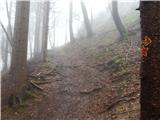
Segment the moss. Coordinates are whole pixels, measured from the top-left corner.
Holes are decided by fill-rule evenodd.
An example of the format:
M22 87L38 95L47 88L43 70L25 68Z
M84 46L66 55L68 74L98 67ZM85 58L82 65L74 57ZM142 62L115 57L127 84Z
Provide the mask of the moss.
M23 108L27 106L27 104L28 100L34 98L35 96L34 92L30 90L26 90L23 97L19 99L20 103L19 101L20 108L21 107Z

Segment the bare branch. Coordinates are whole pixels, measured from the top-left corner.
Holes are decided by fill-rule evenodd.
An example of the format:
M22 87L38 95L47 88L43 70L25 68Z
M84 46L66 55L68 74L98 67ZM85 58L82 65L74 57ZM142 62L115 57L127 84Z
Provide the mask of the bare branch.
M7 39L11 46L12 46L12 42L4 26L0 20L0 24L2 28L6 35Z

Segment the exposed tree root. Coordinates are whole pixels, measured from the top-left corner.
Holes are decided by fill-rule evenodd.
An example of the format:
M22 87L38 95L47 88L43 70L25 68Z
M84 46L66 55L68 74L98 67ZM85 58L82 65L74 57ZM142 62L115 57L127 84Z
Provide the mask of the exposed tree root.
M41 91L44 91L43 88L42 88L32 81L28 81L30 84L31 85L35 88Z
M53 81L33 81L32 79L32 82L38 85L51 83Z
M90 94L97 91L101 90L103 87L101 85L100 87L94 88L93 88L90 90L85 90L79 92L82 94Z
M138 98L140 97L138 96L130 98L125 96L123 97L122 97L119 99L113 102L109 105L106 106L108 106L106 110L107 110L107 111L111 109L119 103L123 101L127 101L126 102L137 99Z

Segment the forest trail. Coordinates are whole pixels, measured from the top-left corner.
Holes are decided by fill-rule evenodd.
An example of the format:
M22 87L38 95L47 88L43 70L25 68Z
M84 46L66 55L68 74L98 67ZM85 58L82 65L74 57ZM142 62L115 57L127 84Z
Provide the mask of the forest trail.
M51 82L47 84L38 85L43 89L43 94L35 95L35 98L27 101L27 105L14 111L10 109L2 116L3 120L137 120L139 113L139 102L138 104L139 92L136 91L139 90L139 82L136 80L131 81L125 80L117 82L112 81L114 77L118 80L120 79L127 79L129 78L124 78L124 74L131 75L131 74L124 71L124 73L121 72L121 78L117 79L112 70L109 66L114 61L112 60L113 56L109 56L111 52L115 52L112 50L108 50L108 55L104 56L104 54L106 51L106 45L101 45L97 46L96 43L90 47L83 47L78 44L60 48L54 50L50 50L48 53L49 55L48 62L36 65L32 65L30 68L30 79L36 78L39 82L39 80L45 81L46 80ZM118 66L115 68L113 66L118 64L117 63L112 65L113 70L117 69ZM138 68L132 66L133 71ZM106 59L100 57L105 57L109 59ZM124 47L125 45L121 45Z
M91 108L95 105L95 106L96 107L92 109L97 109L96 106L99 103L92 103L96 99L98 99L99 93L103 91L107 93L110 92L108 88L109 88L109 84L106 83L110 81L103 78L108 78L106 73L105 77L98 71L97 72L96 68L91 67L91 63L87 61L84 55L79 53L75 54L68 54L63 50L60 50L56 51L51 51L49 60L54 65L52 66L56 66L56 72L57 72L56 76L52 78L53 82L51 84L43 85L44 90L47 91L47 95L39 106L38 109L33 111L38 111L38 115L36 119L43 120L85 120L94 119L96 118L96 114L92 116L89 112L90 112ZM99 112L104 112L103 108L105 107L101 106L102 110L96 111ZM41 114L41 113L45 113L46 114Z

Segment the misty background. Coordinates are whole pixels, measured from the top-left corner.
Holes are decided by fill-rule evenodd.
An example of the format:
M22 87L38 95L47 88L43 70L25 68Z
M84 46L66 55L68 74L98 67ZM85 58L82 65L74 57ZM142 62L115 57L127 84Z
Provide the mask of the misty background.
M48 42L48 49L52 49L52 48L64 46L66 44L70 42L69 27L69 5L70 1L68 0L51 0L50 3L49 21ZM112 9L111 4L111 0L93 0L84 0L84 3L86 7L88 15L94 34L94 36L98 36L106 33L113 30L117 31L112 16L111 11ZM0 20L1 24L0 31L0 45L1 56L0 69L1 71L5 63L4 57L4 55L7 51L7 69L8 67L9 69L11 56L10 55L11 51L11 47L8 43L7 37L5 32L2 26L7 30L11 23L12 35L13 33L15 14L15 7L16 1L12 0L4 0L0 2L0 13L1 15ZM35 34L36 30L37 16L42 17L38 19L42 19L43 17L42 18L43 9L38 8L43 5L40 3L43 1L39 0L30 0L30 15L29 19L28 52L28 59L32 58L35 44L34 40L36 39ZM118 2L118 6L119 14L123 23L126 28L130 25L136 23L136 26L139 21L139 12L135 11L139 4L139 1L119 0ZM73 0L73 23L72 21L73 27L73 31L74 35L77 40L85 39L86 35L86 32L83 20L83 16L80 4L80 0ZM42 30L39 34L39 39L41 39ZM9 17L7 14L7 8L10 15ZM118 31L117 33L117 37L119 35ZM42 29L40 25L39 29Z

